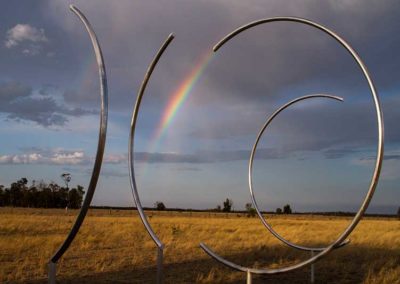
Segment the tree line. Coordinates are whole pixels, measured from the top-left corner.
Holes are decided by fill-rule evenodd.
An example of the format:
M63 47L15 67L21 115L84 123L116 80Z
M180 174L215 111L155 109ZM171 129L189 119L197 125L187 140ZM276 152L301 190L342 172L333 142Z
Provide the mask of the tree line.
M7 188L0 184L0 206L24 207L41 208L71 208L76 209L81 207L85 191L83 186L78 185L74 188L70 189L68 187L63 187L54 182L46 183L43 180L38 183L32 181L31 185L28 185L28 181L25 177L18 180L18 181L11 183L10 187Z
M218 205L214 210L214 211L231 212L233 209L233 203L232 199L226 198L226 200L221 204L224 206ZM245 205L245 209L249 217L253 217L256 215L256 211L252 204L250 203L246 203ZM276 210L276 214L292 214L292 210L290 205L286 204L283 208L284 209L278 208Z

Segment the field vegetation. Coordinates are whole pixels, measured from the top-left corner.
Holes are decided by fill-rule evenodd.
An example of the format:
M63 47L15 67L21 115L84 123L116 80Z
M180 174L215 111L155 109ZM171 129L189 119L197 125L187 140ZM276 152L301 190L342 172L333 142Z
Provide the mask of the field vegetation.
M245 274L232 271L213 260L199 248L199 243L204 242L217 252L233 262L246 266L259 267L278 267L294 263L309 257L308 253L301 252L284 246L267 232L258 218L249 217L245 214L231 213L195 213L185 212L147 211L150 221L159 236L166 246L164 271L166 283L245 283ZM58 265L57 279L62 283L154 283L156 272L155 262L156 256L156 249L135 211L115 210L97 210L91 209L77 237ZM13 208L0 208L0 283L46 283L48 260L62 242L73 224L78 210ZM350 237L351 244L334 252L315 264L317 283L400 283L400 220L393 218L369 218L364 218ZM307 245L325 245L334 240L350 222L351 218L307 215L267 215L275 229L286 238L296 243ZM292 273L266 277L254 277L253 283L309 283L310 267Z

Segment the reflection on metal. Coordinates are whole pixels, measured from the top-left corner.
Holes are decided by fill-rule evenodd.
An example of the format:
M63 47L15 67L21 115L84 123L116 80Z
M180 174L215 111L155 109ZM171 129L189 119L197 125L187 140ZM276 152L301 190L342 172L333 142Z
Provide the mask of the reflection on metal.
M240 27L225 37L218 43L214 46L213 50L216 51L231 39L240 33L250 28L261 24L275 22L291 22L298 23L313 27L325 33L334 39L346 49L360 68L369 86L372 96L376 113L378 133L378 140L376 160L374 170L367 193L357 213L349 225L345 230L332 244L323 249L317 248L318 253L312 256L308 259L297 264L281 268L273 269L256 269L243 267L227 260L218 255L202 243L200 245L203 250L212 257L221 263L233 269L247 273L262 274L275 274L289 272L306 266L312 264L339 246L343 244L361 219L367 208L372 198L378 182L382 165L383 154L384 150L384 135L383 116L377 92L366 67L359 56L347 42L334 32L323 26L306 19L290 17L276 17L255 21Z
M81 11L73 5L70 5L70 9L77 15L84 25L90 37L94 50L98 67L100 82L101 111L100 114L100 125L97 149L95 161L89 185L82 207L76 220L72 228L64 242L54 255L52 257L49 264L49 283L55 283L56 263L62 256L69 247L79 230L87 213L96 188L97 183L101 168L106 140L107 121L108 113L108 95L106 74L103 56L96 36L89 22Z
M259 142L264 132L269 125L278 114L290 106L298 102L309 99L316 98L325 98L343 101L343 98L335 96L320 94L316 94L314 95L309 95L297 98L289 102L282 106L271 115L267 120L263 126L258 134L250 155L249 168L248 176L249 178L249 187L252 203L256 211L264 226L278 239L290 247L306 251L322 251L326 248L308 247L302 246L292 243L284 238L275 231L272 227L266 220L259 209L254 194L252 178L253 164L256 151ZM349 243L347 239L335 248L341 247Z
M147 231L155 243L157 247L157 283L162 283L163 279L162 271L163 251L164 245L156 235L147 219L146 215L141 204L137 188L134 169L134 141L136 124L141 102L143 96L148 82L154 69L162 55L168 46L174 38L174 34L170 34L166 40L157 53L150 65L146 73L138 94L132 115L129 142L129 146L128 150L129 154L129 166L130 182L133 195L139 215Z
M252 276L250 271L247 271L247 275L246 280L247 278L246 282L247 284L251 284L252 282Z

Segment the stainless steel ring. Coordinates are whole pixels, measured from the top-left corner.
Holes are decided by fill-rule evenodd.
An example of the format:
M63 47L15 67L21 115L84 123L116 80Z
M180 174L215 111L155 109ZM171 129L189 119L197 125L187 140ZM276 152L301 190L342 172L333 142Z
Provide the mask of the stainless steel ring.
M147 84L150 78L153 71L162 55L168 46L174 38L174 34L170 34L159 50L149 66L142 83L138 93L135 105L133 110L130 131L128 152L129 154L129 165L130 183L134 200L136 204L139 215L147 231L159 249L163 250L164 246L155 233L147 219L146 215L141 204L137 188L134 169L134 141L137 119L141 103L142 98L144 94Z
M284 110L290 106L298 102L309 99L316 98L325 98L343 101L343 98L335 96L323 94L314 94L300 97L293 100L287 103L282 106L271 115L267 120L261 129L258 134L255 142L252 149L249 161L248 177L249 179L249 189L251 197L252 203L256 211L264 226L278 239L290 247L305 251L313 251L311 252L323 251L326 247L313 247L301 246L293 243L287 240L275 231L272 227L266 220L259 209L258 205L255 198L254 193L252 180L252 176L253 164L256 151L259 142L262 136L266 129L276 116ZM339 248L349 243L348 239L335 248Z
M55 263L58 261L69 247L79 230L83 222L88 210L94 194L99 176L101 168L105 146L107 129L108 107L108 94L106 73L103 55L97 38L88 20L80 10L71 4L70 6L71 11L75 13L84 25L90 37L94 50L98 67L100 83L101 113L100 111L100 125L97 149L93 170L87 192L78 216L74 224L64 242L52 257L50 262Z
M331 251L342 244L358 224L366 210L372 198L379 180L383 157L384 149L384 134L383 115L380 104L378 94L367 69L361 59L351 46L343 39L338 35L329 29L312 21L306 19L291 17L275 17L255 21L240 27L225 37L212 48L215 52L223 45L238 34L250 28L261 24L273 22L290 22L299 23L313 27L322 31L330 36L343 46L350 54L361 70L368 83L373 99L376 112L378 131L378 136L377 155L373 175L372 175L368 191L357 213L350 224L340 236L330 245L312 257L306 260L294 265L276 269L248 269L226 260L215 253L204 244L199 244L208 254L223 264L237 270L260 274L274 274L292 271L313 263L329 253Z

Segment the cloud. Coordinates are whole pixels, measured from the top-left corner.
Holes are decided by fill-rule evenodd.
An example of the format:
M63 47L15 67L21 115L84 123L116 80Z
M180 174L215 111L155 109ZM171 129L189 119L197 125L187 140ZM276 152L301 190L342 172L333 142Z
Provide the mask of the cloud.
M320 99L313 101L303 102L286 110L275 118L263 135L263 140L267 141L267 146L281 149L285 151L321 151L324 157L330 159L338 158L358 153L361 148L376 146L377 140L377 126L375 110L372 103L367 101L346 101L339 103ZM246 141L250 141L249 146L253 144L256 135L266 120L283 102L272 108L270 104L262 104L258 107L247 109L243 106L241 110L232 110L231 113L240 113L240 115L222 117L218 120L213 115L207 115L190 134L193 139L199 139L207 141L214 140L228 141L246 137ZM385 121L385 138L387 144L400 143L400 133L397 129L400 118L400 99L388 97L382 103Z
M104 160L105 163L112 164L116 164L127 163L128 161L128 157L127 155L119 154L109 154L105 156L103 160Z
M30 95L32 91L32 88L18 82L8 82L0 85L0 103L2 104L10 102L10 101L18 99L22 97L26 97Z
M390 150L384 155L384 159L382 168L381 175L382 180L392 181L394 180L398 180L399 178L400 166L400 152L397 148L397 150ZM374 165L376 161L376 156L371 155L354 161L355 164L370 167L374 166Z
M360 150L348 148L344 147L345 148L335 148L327 149L322 151L323 156L327 159L337 159L342 158L348 155L355 154L360 152Z
M10 49L18 46L23 45L22 53L26 55L36 55L40 52L41 46L40 44L48 42L48 39L45 34L44 29L38 29L27 24L18 24L7 31L6 39L5 42L5 46Z
M45 150L34 148L29 150L22 154L6 155L0 155L0 164L37 164L60 165L83 165L88 164L91 160L82 150L71 151L59 149Z
M0 112L7 114L7 118L16 121L32 121L38 124L46 127L53 126L64 126L68 121L68 116L81 116L95 113L95 111L85 109L78 107L70 108L57 102L50 94L38 95L34 96L32 88L17 82L8 82L0 84Z
M144 162L152 164L159 163L163 163L180 164L184 163L189 164L198 164L213 163L228 162L244 160L248 160L250 156L250 150L233 150L231 151L198 151L192 154L178 153L159 153L139 152L135 153L135 159L139 162ZM268 148L258 149L256 154L255 159L280 159L285 158L290 155L279 150ZM289 154L291 155L294 153Z
M36 147L30 148L21 148L22 154L10 154L0 156L0 164L40 164L63 165L87 165L94 162L94 157L90 157L82 150L48 149L43 149ZM160 163L177 164L198 164L236 161L249 159L250 154L250 150L236 150L232 151L199 151L193 154L177 153L159 153L139 152L135 153L135 160L140 163L144 162L152 164ZM279 159L288 157L288 154L272 149L267 149L258 149L256 155L255 159ZM128 160L127 154L106 154L103 160L104 164L127 164ZM193 170L193 167L187 168Z
M194 167L184 166L182 167L178 167L174 168L174 170L179 171L190 171L194 172L201 171L201 168L197 167Z

